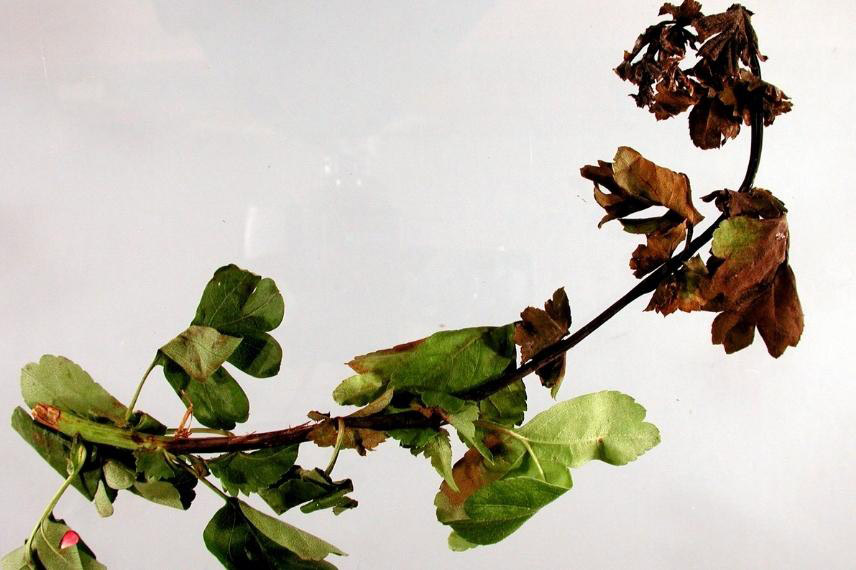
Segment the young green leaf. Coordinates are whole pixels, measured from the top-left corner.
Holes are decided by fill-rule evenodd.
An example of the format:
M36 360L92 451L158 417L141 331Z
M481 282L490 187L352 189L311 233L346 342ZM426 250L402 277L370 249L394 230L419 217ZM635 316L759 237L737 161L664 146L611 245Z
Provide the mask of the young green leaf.
M281 569L302 568L336 568L323 560L330 554L345 555L338 548L312 535L258 511L237 499L230 499L214 516L204 530L203 537L207 548L227 569L244 570L263 568Z
M452 469L458 491L443 483L435 501L439 521L452 527L457 536L450 538L450 545L460 549L468 544L491 544L509 535L544 506L571 488L570 467L577 467L594 458L615 465L624 465L660 442L657 427L643 421L646 412L628 396L617 392L600 392L562 402L541 413L517 430L499 428L484 441L493 454L493 462L487 462L472 449Z
M176 478L178 472L177 468L173 466L166 456L163 450L159 449L151 449L141 448L134 451L135 465L136 472L142 474L147 481L151 481Z
M33 544L35 561L30 561L28 554L28 545L24 545L4 556L0 563L1 570L39 570L43 569L52 570L105 570L107 567L97 561L94 554L82 540L78 539L75 544L63 547L60 546L63 538L71 529L67 526L64 520L56 520L51 516L44 520L35 535Z
M448 485L457 492L458 488L452 475L452 450L448 432L444 429L437 430L429 428L422 429L403 429L390 431L389 435L398 440L401 446L409 449L412 455L416 456L421 453L430 460L432 466Z
M249 453L241 452L233 452L225 454L207 462L208 468L221 482L225 490L234 496L241 492L247 495L257 492L273 485L283 477L294 464L298 453L298 444L280 447L265 449Z

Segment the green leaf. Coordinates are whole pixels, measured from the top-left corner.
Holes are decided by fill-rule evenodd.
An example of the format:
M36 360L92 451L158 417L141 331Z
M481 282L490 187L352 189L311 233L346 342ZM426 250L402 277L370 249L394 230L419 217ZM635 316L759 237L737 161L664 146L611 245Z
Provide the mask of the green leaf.
M629 396L616 391L605 391L579 397L560 403L537 415L516 432L528 439L536 455L543 461L554 461L570 467L577 467L591 460L597 459L613 465L623 465L632 461L659 443L659 430L652 424L643 422L646 410Z
M424 339L357 357L348 364L358 375L344 380L333 394L339 404L363 405L389 388L417 393L432 391L452 394L469 390L489 381L504 371L516 359L516 350L513 340L514 326L509 325L501 327L480 327L451 331L438 332Z
M464 548L471 544L493 544L511 534L540 509L571 488L572 482L568 467L577 467L593 459L623 466L660 442L657 427L643 421L646 411L630 397L617 392L600 392L562 402L539 414L519 429L513 430L499 426L485 440L493 455L493 461L487 462L472 449L454 466L453 474L458 490L444 483L435 500L438 520L452 527L454 536L450 537L450 547L454 549Z
M203 381L214 373L230 356L241 343L242 339L222 334L213 328L204 326L192 325L162 347L160 351L175 362L194 379Z
M33 545L35 550L36 564L30 563L27 554L28 548L26 544L4 556L0 563L1 570L35 570L43 568L50 570L106 570L106 567L97 561L94 554L82 540L75 545L64 548L59 548L62 538L70 529L63 520L55 520L52 516L44 520L35 536Z
M134 493L154 503L182 510L186 510L195 496L195 492L191 490L189 492L192 497L188 500L186 492L184 493L175 485L166 481L152 481L142 482L138 481L133 484L130 490Z
M92 379L80 366L62 356L43 355L38 363L27 364L21 371L21 387L23 398L29 407L33 408L41 402L92 420L106 420L115 425L121 426L125 425L126 407Z
M257 275L233 265L228 265L218 269L205 288L192 324L213 327L226 334L240 336L273 330L281 323L284 313L284 301L273 280L268 278L263 279Z
M113 505L113 501L115 497L115 490L109 489L102 480L98 484L97 490L94 499L94 503L98 514L102 517L108 517L112 515L114 511ZM111 498L111 492L113 496Z
M324 560L329 554L344 555L339 549L312 535L258 511L236 499L230 499L214 516L204 530L203 536L206 546L226 568L239 570L264 568L279 569L304 568L335 568Z
M133 486L136 479L136 475L134 470L130 469L117 460L107 460L103 466L104 480L109 487L116 490L125 490Z
M236 424L247 420L249 413L249 401L243 389L223 367L218 368L211 376L204 381L193 380L180 366L165 356L161 356L159 363L163 365L165 377L187 407L192 403L194 415L199 422L209 427L231 430Z
M510 427L522 423L527 407L527 394L523 380L519 380L479 401L480 419L485 420L501 425Z
M146 480L151 481L175 478L178 473L177 469L170 462L162 449L148 449L142 448L134 451L135 465L136 472L144 475Z
M425 457L430 459L432 465L435 469L453 490L458 491L452 472L452 451L448 433L444 430L439 430L436 434L434 438L427 442L423 449L423 453Z
M353 485L350 479L334 481L320 469L308 470L295 466L278 482L268 488L260 490L259 494L265 501L278 515L291 508L303 504L302 511L309 512L326 508L333 508L335 514L339 514L342 510L357 507L357 501L344 495L353 491Z
M30 445L38 452L41 457L65 479L68 475L67 467L72 446L71 440L36 423L24 409L18 407L13 411L11 423L14 430ZM72 486L76 489L90 501L94 499L101 476L101 470L97 463L88 462L72 481Z
M200 423L212 428L231 429L248 418L249 404L246 394L222 365L227 361L249 375L261 378L276 375L281 366L282 349L278 342L267 333L281 323L284 312L284 301L274 282L232 265L228 265L217 270L206 286L190 327L159 351L157 363L163 366L166 378L187 407L192 403L195 416Z
M207 462L209 469L222 483L227 492L235 496L240 492L248 495L266 488L276 483L294 464L297 457L299 445L290 445L281 447L260 450L251 453L237 452L227 453Z
M281 364L283 353L281 346L272 336L266 333L259 333L245 336L234 352L230 355L228 362L253 377L264 378L276 375L279 371Z

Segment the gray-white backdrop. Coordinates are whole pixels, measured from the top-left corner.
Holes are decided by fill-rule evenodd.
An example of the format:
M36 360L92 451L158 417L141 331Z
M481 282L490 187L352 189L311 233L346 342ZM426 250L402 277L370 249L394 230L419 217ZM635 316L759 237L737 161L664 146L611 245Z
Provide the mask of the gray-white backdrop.
M577 169L628 144L665 166L688 173L697 195L740 183L748 150L748 132L719 151L701 151L690 145L685 116L659 123L626 96L632 89L610 71L646 25L654 21L660 3L634 1L308 2L7 2L0 4L0 305L4 333L0 348L0 399L6 414L19 402L18 369L43 353L66 354L126 402L156 348L186 326L212 270L230 261L276 279L286 298L286 317L277 335L286 351L278 379L242 381L251 398L251 431L299 423L308 409L337 410L329 396L352 356L445 329L513 321L525 305L542 303L557 286L566 286L579 325L635 284L626 262L638 240L614 226L595 228L601 214ZM709 343L710 314L654 316L640 300L571 353L561 398L611 388L635 395L662 431L662 444L629 467L590 464L575 472L575 488L501 544L460 554L446 550L447 529L435 521L432 501L439 480L426 461L388 443L365 459L345 452L335 474L353 478L360 507L335 519L328 512L285 517L352 553L337 562L343 568L804 568L852 568L856 485L852 327L854 307L853 195L849 173L854 149L853 3L751 1L768 79L792 95L795 110L768 129L758 185L772 189L791 208L792 258L807 319L802 345L773 361L760 342L731 357ZM100 520L91 505L71 491L57 507L111 568L215 568L200 535L219 500L203 490L187 514L122 495L112 519ZM19 545L60 479L15 433L0 429L0 551ZM143 408L174 424L183 408L157 372L141 398ZM328 453L303 446L301 463L323 465ZM550 405L532 382L530 411ZM709 2L706 11L724 11L730 2Z

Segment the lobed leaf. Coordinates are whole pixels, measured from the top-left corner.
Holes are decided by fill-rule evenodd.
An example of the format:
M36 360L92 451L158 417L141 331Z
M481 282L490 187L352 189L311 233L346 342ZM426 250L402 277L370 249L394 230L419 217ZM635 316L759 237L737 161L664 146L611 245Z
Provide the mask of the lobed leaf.
M254 493L272 486L284 476L294 464L297 457L299 445L291 445L260 450L249 453L241 452L226 453L208 461L207 465L211 472L220 480L227 492L234 496L238 495L239 491L247 495Z
M514 342L521 347L521 360L525 362L533 358L537 353L561 339L567 334L572 321L568 299L563 287L554 292L552 299L545 302L544 310L528 306L521 314L522 321L515 324ZM555 398L565 373L566 355L562 354L558 359L536 370L543 386L551 388L551 395Z

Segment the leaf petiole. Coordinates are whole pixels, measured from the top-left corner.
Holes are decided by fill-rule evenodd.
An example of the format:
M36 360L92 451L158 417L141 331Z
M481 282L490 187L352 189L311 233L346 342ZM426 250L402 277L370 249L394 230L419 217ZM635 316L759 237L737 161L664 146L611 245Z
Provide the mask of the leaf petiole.
M325 474L329 476L334 468L340 451L344 440L345 430L345 421L343 417L339 417L337 425L337 437L331 458L325 470Z
M133 415L135 406L148 376L157 364L158 357L156 355L149 366L146 370L137 386L135 391L127 408L125 419L126 423L129 422Z
M529 439L513 431L495 423L483 420L475 420L475 425L500 433L507 435L521 442L525 449L531 457L542 479L546 482L546 476L538 458L531 447Z
M68 476L55 493L43 511L31 532L27 541L27 558L30 563L34 563L34 542L36 535L42 527L43 523L50 515L64 493L71 484L75 478L80 472L86 459L86 449L82 445L78 444L73 452L78 454L73 462Z

